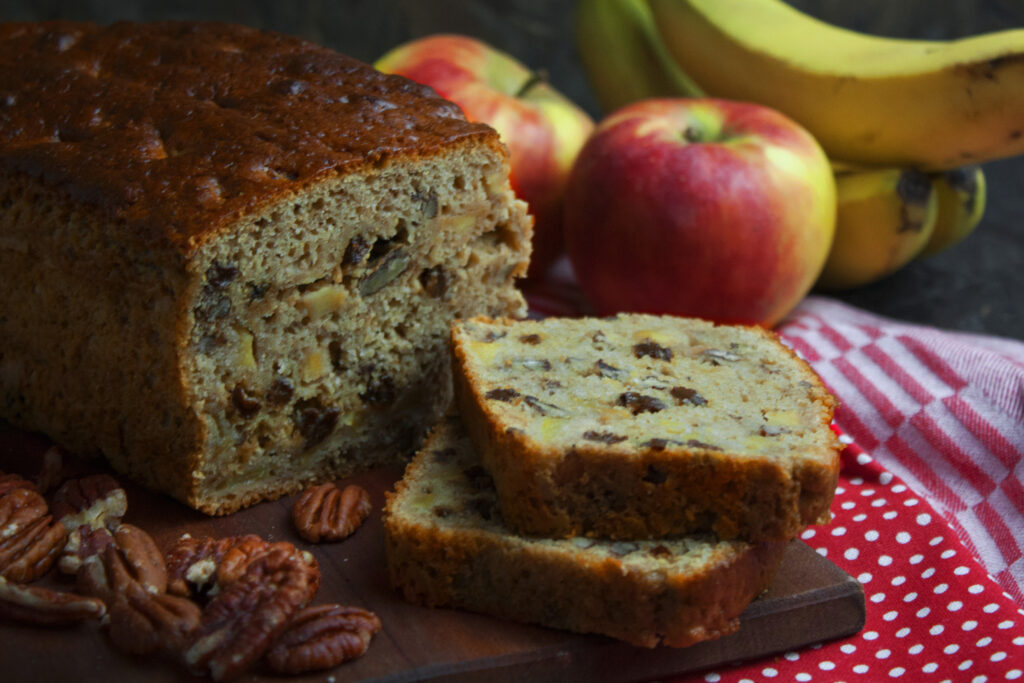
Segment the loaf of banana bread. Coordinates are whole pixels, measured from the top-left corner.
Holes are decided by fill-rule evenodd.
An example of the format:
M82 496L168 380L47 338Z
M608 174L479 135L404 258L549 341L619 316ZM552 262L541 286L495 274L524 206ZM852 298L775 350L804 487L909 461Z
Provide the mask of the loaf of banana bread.
M835 402L816 374L767 330L667 316L625 314L610 318L519 320L479 318L454 322L452 331L456 392L463 417L497 488L505 521L518 532L557 536L584 535L631 539L701 532L752 541L793 539L806 525L828 521L839 470L839 441L830 428Z
M299 39L232 25L196 23L0 23L0 419L42 432L76 453L102 453L116 469L214 515L410 454L446 407L451 394L448 345L449 320L477 313L520 316L526 307L514 284L528 264L531 218L509 188L507 153L492 128L465 120L458 108L429 89Z
M599 633L649 648L659 644L681 647L736 631L742 610L772 582L787 543L724 541L708 535L648 540L614 541L578 537L559 539L517 535L504 524L493 482L480 463L480 458L457 416L448 416L438 426L388 497L384 516L387 564L391 583L408 601L433 607L454 607L514 620L585 633Z

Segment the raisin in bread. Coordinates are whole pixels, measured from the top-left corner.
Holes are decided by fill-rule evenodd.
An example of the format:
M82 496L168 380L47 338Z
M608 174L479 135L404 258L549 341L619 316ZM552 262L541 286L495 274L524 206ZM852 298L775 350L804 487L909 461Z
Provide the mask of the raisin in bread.
M209 513L221 513L377 464L409 457L451 397L447 326L452 318L477 313L520 315L525 305L514 284L527 267L531 220L509 187L507 154L495 130L466 120L456 106L419 85L298 39L232 25L179 23L97 25L52 22L0 24L0 267L5 287L0 302L0 417L22 428L43 431L72 451L104 454L115 468Z
M456 395L467 426L495 480L505 520L517 532L561 536L579 535L636 538L712 531L723 537L755 541L795 537L806 524L827 521L838 475L839 444L830 426L835 402L813 371L770 333L760 328L715 325L701 320L643 315L623 315L601 319L498 320L480 317L452 324Z
M385 517L387 567L392 584L408 601L433 607L448 606L571 631L603 634L649 648L659 644L681 647L736 631L739 613L770 584L780 562L785 542L754 544L697 536L658 540L616 541L584 538L550 539L517 535L502 523L494 487L458 417L448 417L440 423L387 499Z

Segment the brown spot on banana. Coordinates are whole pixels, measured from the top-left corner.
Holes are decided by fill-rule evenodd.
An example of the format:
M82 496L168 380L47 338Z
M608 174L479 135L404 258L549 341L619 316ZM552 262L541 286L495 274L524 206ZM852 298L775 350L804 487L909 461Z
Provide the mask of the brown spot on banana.
M973 213L978 199L978 177L975 167L961 167L945 172L945 177L946 181L953 190L964 194L963 206L965 213Z
M927 175L914 169L905 169L900 175L896 190L903 203L901 211L901 223L897 232L921 232L924 228L927 215L927 206L933 191L931 180Z
M954 67L956 71L964 75L968 84L972 81L981 80L998 81L1002 70L1024 62L1024 53L1017 52L999 56L986 60L966 63L962 63Z
M1005 55L988 60L989 71L985 76L997 81L997 72L1004 67L1011 66L1020 62L1024 62L1024 54L1018 52Z

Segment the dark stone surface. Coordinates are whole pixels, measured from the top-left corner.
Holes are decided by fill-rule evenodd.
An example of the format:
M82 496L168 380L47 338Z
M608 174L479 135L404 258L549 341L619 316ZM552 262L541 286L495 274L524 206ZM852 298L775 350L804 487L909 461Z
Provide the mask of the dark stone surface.
M0 20L29 20L53 18L113 20L194 19L233 21L298 35L370 62L391 47L411 38L439 31L471 34L511 53L530 66L546 68L554 85L596 116L600 114L585 79L575 51L571 17L573 0L174 0L144 2L125 0L8 0L0 6ZM838 296L847 302L892 317L948 328L1024 339L1024 158L989 163L985 168L990 187L988 211L981 225L967 240L944 253L914 263L883 281ZM1024 5L1011 0L881 0L792 0L793 4L848 27L894 36L944 38L1024 25Z

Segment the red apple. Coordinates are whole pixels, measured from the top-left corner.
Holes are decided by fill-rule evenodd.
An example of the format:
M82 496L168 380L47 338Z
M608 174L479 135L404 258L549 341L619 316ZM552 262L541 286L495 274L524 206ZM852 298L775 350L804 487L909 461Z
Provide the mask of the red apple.
M726 322L773 326L803 299L824 265L834 233L836 205L834 180L828 159L815 139L796 123L776 111L757 105L713 99L652 99L620 109L601 122L577 158L567 189L565 222L567 251L580 285L600 314L628 311L676 314Z
M518 196L528 203L535 220L530 276L539 276L563 251L563 232L562 225L564 188L575 157L594 127L592 119L582 110L514 58L478 40L459 35L435 35L412 41L391 50L374 64L379 70L402 75L434 89L439 95L456 103L470 120L486 123L496 129L510 153L512 187Z

